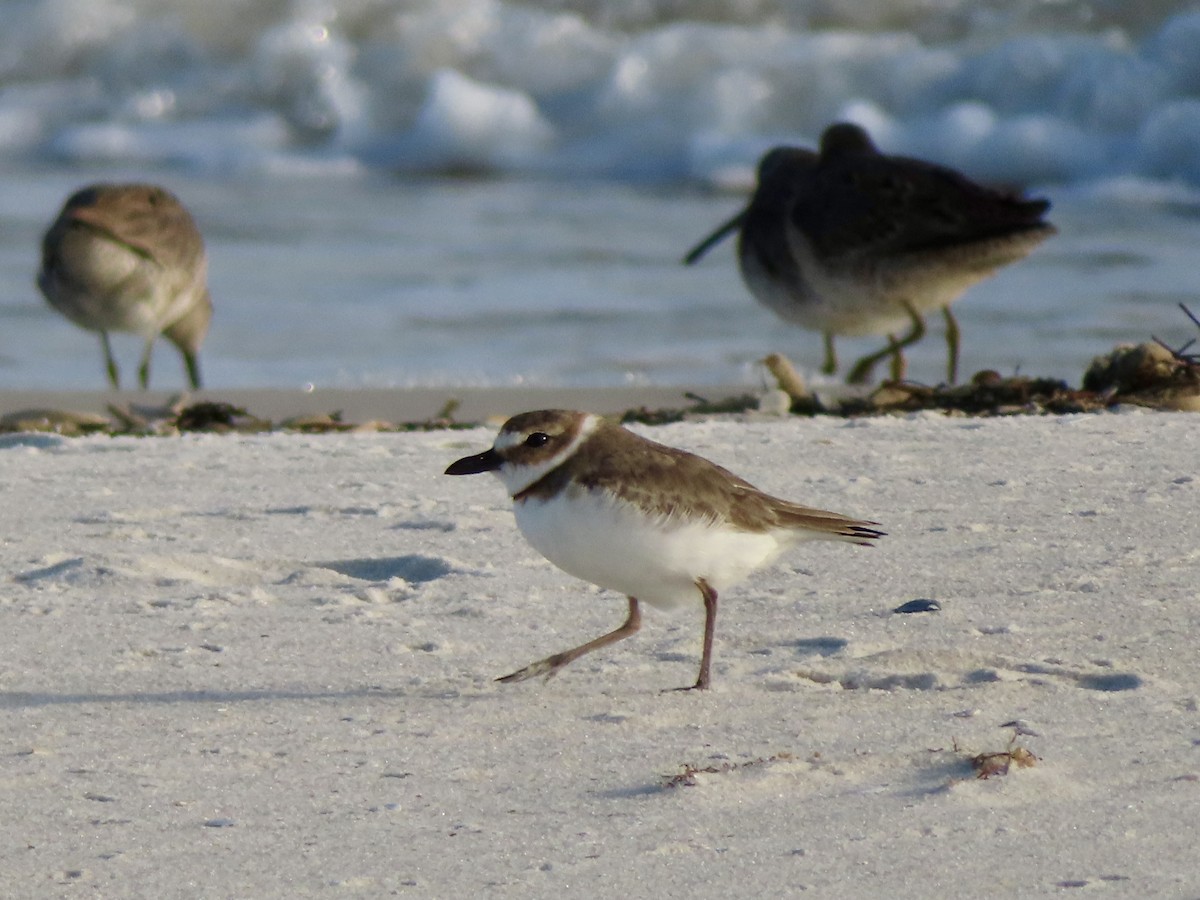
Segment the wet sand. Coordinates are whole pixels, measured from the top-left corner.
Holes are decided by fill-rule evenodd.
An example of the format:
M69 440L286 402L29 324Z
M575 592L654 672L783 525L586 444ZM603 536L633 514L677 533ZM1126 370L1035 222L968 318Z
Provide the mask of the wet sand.
M455 400L453 420L463 422L482 422L537 408L573 408L608 414L644 406L655 409L687 406L689 393L714 400L749 392L749 386L707 387L700 388L649 386L621 388L515 387L470 387L371 389L317 389L310 391L279 389L202 390L186 395L188 403L207 401L231 403L260 418L276 422L294 417L339 413L343 421L421 422L437 417ZM0 391L0 417L27 410L56 410L105 416L110 406L138 409L163 408L182 396L179 392L149 391Z

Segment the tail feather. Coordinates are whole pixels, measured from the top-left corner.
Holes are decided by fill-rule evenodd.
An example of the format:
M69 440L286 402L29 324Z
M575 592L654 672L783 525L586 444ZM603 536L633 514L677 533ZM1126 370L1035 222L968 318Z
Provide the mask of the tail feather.
M873 546L874 541L887 534L876 527L879 523L873 521L852 519L833 512L797 507L780 512L780 524L787 528L819 532L812 537L820 539L841 540L865 546Z
M874 541L886 535L887 533L869 526L879 523L857 523L848 527L848 530L840 533L845 539L863 546L874 546Z

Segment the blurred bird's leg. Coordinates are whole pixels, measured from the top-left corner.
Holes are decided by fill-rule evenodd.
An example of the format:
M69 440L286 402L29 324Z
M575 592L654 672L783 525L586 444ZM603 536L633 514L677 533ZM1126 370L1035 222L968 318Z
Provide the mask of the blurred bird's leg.
M903 350L921 339L926 334L926 324L911 302L905 301L904 306L912 321L912 330L901 339L889 338L888 344L880 350L858 360L846 380L851 384L859 384L868 380L875 366L885 357L901 355Z
M111 387L115 390L119 389L119 371L113 356L108 335L106 331L101 331L100 334L106 365L106 370Z
M190 385L193 390L199 390L202 386L202 382L199 367L199 362L197 356L189 351L182 351L186 370Z
M824 358L821 369L822 373L829 375L834 374L837 368L837 360L834 335L829 332L823 333L824 351Z
M954 385L957 380L960 340L960 328L949 306L942 309L946 328L945 332L948 351L948 384Z
M906 373L906 361L902 350L894 335L889 335L889 344L892 349L892 353L890 365L890 376L893 381L901 381L904 377Z
M142 390L146 390L148 386L151 357L153 348L154 338L152 337L146 341L145 348L142 355L138 370L138 377L139 385Z

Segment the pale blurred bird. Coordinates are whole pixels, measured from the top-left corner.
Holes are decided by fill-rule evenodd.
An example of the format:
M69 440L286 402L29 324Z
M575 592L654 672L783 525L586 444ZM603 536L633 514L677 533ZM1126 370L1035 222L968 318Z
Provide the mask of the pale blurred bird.
M190 214L171 192L151 184L94 184L73 193L43 238L41 268L36 282L50 304L77 325L100 334L111 387L119 388L119 374L107 336L110 330L138 334L146 341L138 372L140 388L147 388L153 342L160 333L177 346L182 355L191 388L201 387L198 355L212 317L212 304L206 284L206 255L203 240Z
M957 381L959 328L949 306L971 286L1007 264L1021 259L1057 230L1042 218L1050 202L982 186L951 169L917 159L880 154L863 128L843 122L825 129L818 154L802 148L778 147L765 154L758 166L757 187L747 207L690 250L683 262L692 264L729 233L739 230L738 255L741 274L753 296L782 318L823 334L826 349L822 371L830 375L838 368L833 339L838 335L889 334L887 346L856 361L847 379L853 383L867 380L878 361L891 356L893 378L903 377L903 349L925 335L925 313L940 309L945 317L949 383ZM892 332L910 322L910 331L898 340Z

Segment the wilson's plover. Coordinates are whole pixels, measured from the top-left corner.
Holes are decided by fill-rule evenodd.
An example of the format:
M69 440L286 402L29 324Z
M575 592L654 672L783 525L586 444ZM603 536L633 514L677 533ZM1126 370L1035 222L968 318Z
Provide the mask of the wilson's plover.
M161 333L181 350L191 388L201 387L198 354L212 317L212 306L206 283L206 255L203 240L190 214L171 192L151 184L95 184L73 193L42 240L42 265L36 281L50 305L76 324L100 333L110 385L119 388L119 372L112 354L108 334L111 330L139 334L146 341L138 372L140 388L148 387L151 351L155 338Z
M924 336L926 312L941 309L946 323L949 382L957 380L959 329L949 305L975 284L1004 265L1021 259L1057 230L1042 218L1050 203L980 186L953 169L916 159L880 154L864 128L841 122L823 132L819 154L803 148L778 147L765 154L758 164L757 187L747 207L690 250L683 262L692 264L731 232L739 230L738 257L742 276L753 296L782 318L824 334L825 354L822 372L836 372L835 335L889 334L909 322L909 333L855 362L847 381L866 381L879 360L892 356L892 377L903 376L903 349Z
M703 651L695 689L708 688L718 594L775 558L785 547L803 540L838 540L867 545L884 534L873 523L803 506L768 495L722 467L689 452L656 443L593 414L562 410L544 410L517 414L503 425L491 449L455 461L445 472L456 476L493 471L511 495L518 527L536 550L567 573L628 596L628 617L619 628L592 641L534 663L498 680L508 682L554 673L582 655L634 634L640 626L640 602L665 609L702 602L705 612Z

